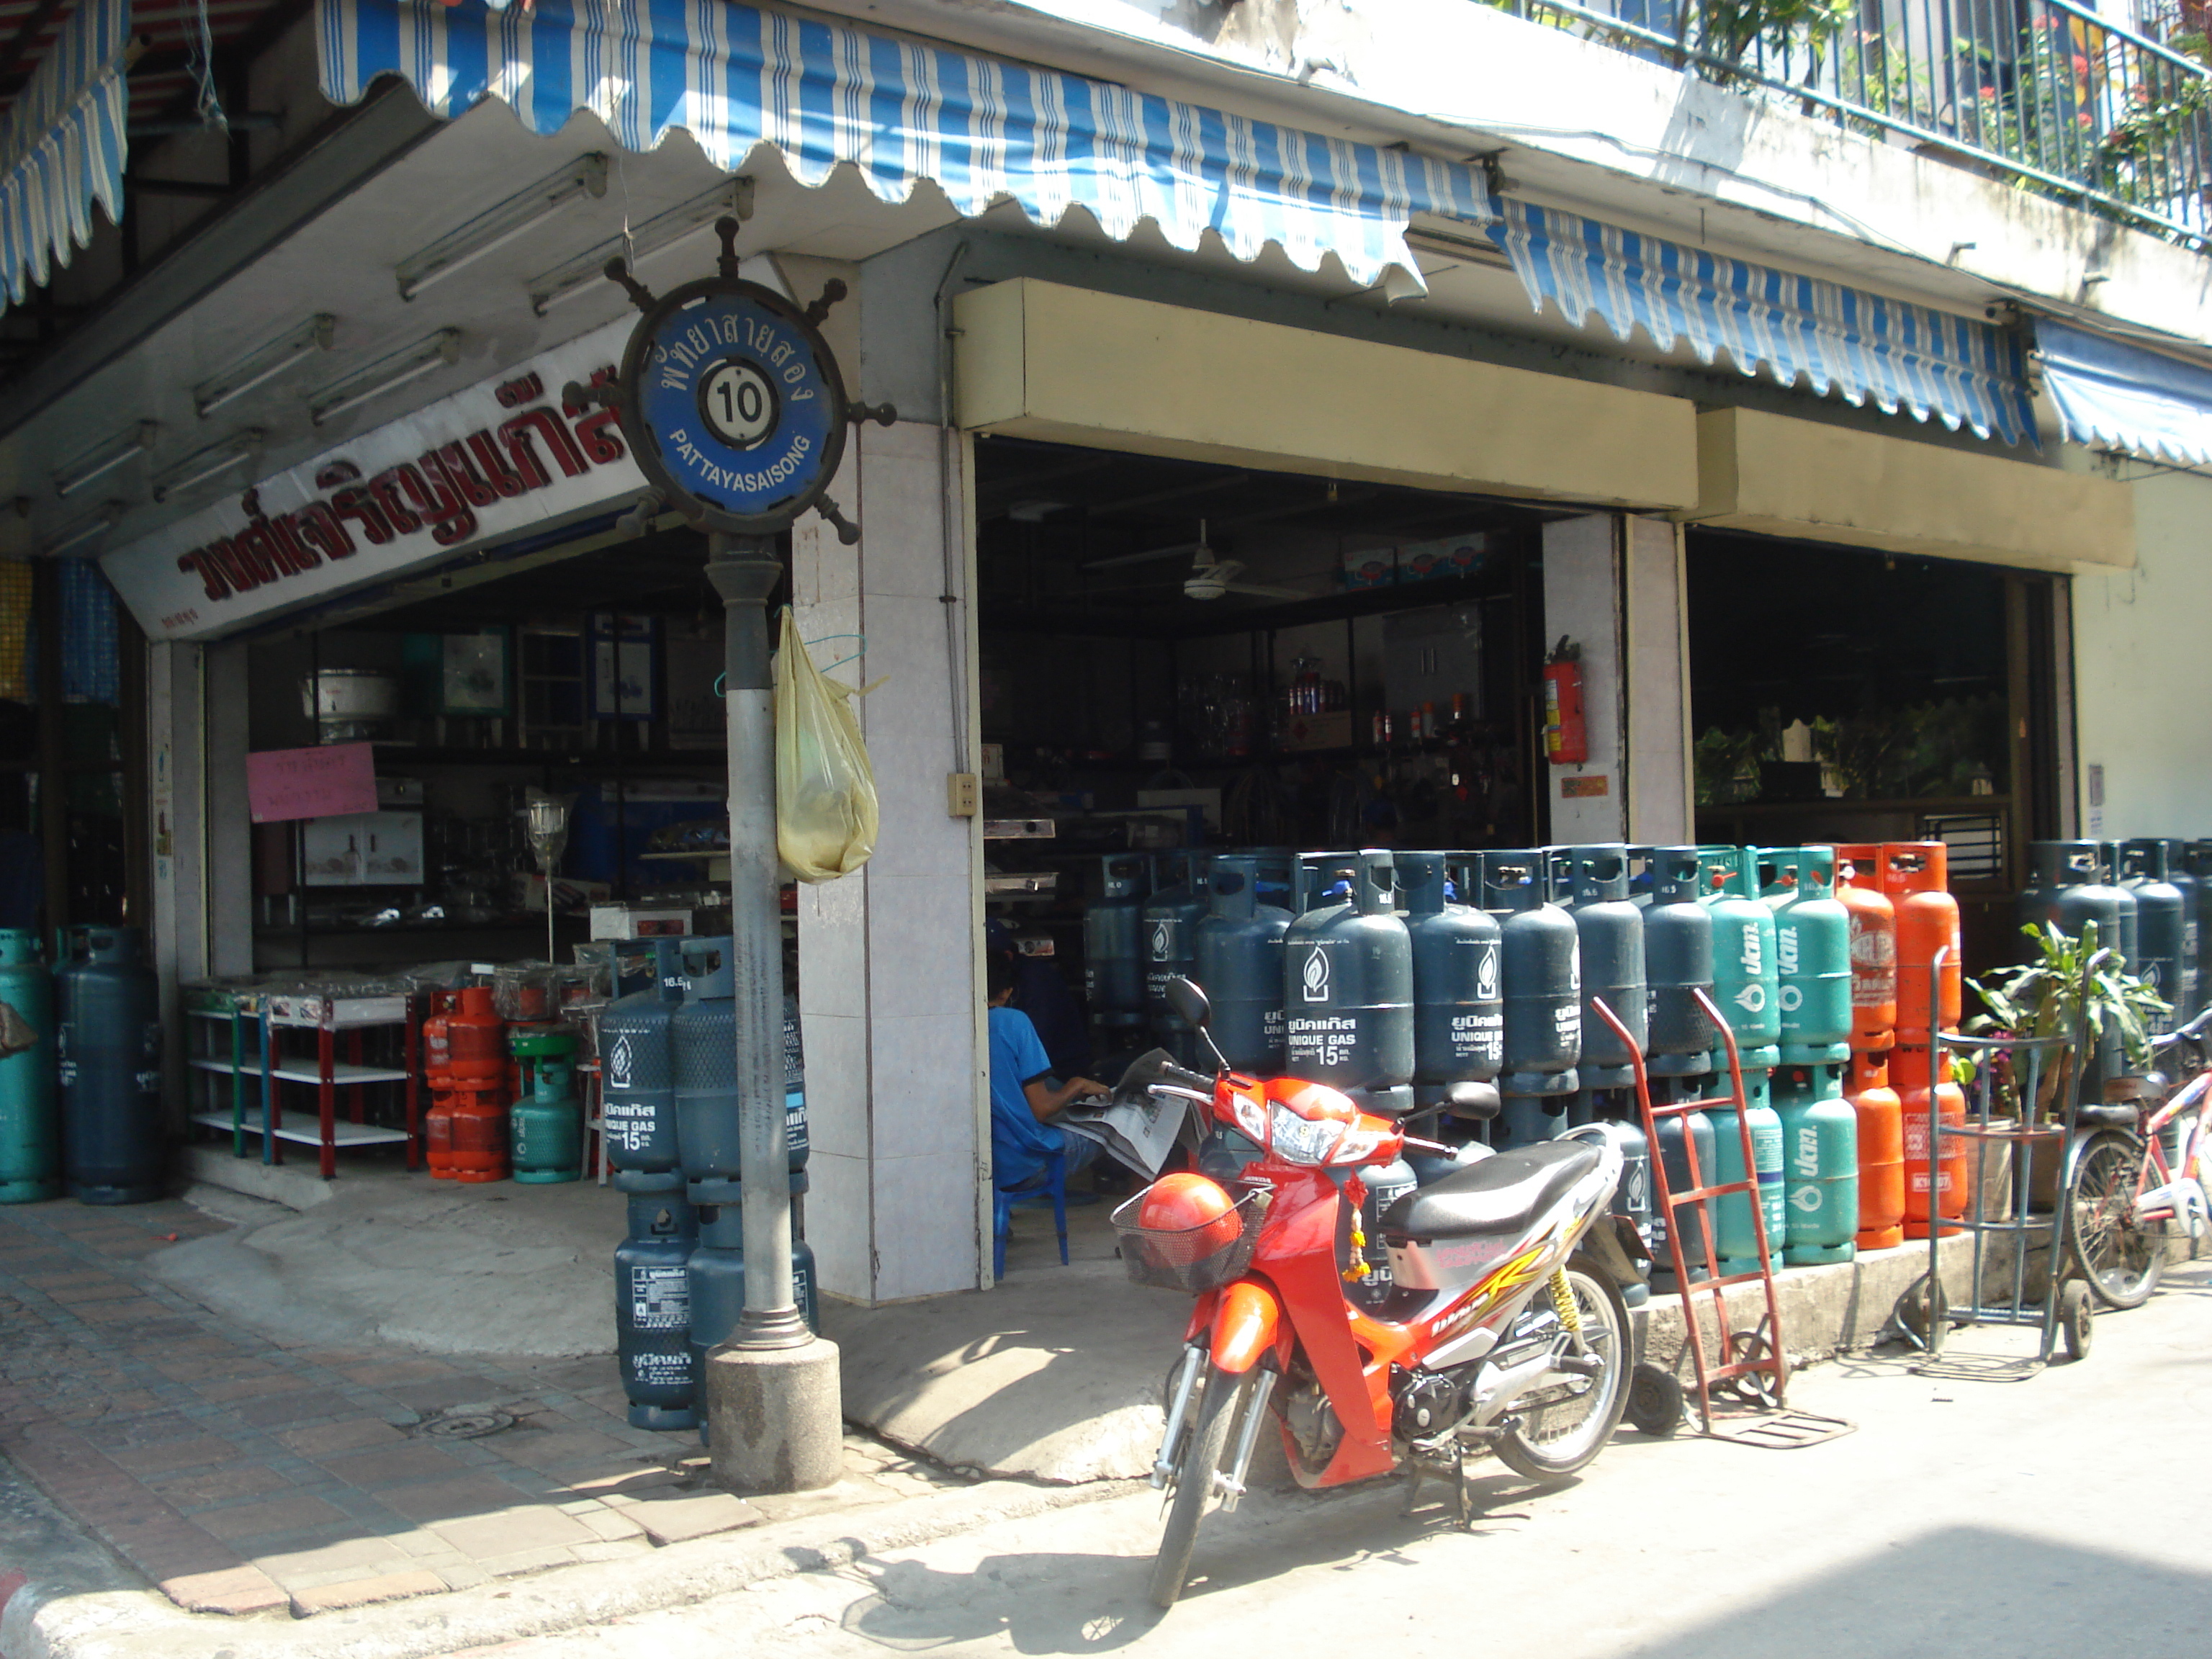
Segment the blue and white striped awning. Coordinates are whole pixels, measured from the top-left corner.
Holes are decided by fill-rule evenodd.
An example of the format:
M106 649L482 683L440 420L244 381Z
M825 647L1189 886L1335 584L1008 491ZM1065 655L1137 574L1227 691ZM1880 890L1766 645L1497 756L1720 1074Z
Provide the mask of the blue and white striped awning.
M99 202L111 222L120 223L127 141L125 52L131 37L130 0L79 0L0 125L0 281L10 302L20 302L93 236L92 204Z
M1508 198L1489 234L1503 246L1537 310L1549 299L1577 326L1595 313L1625 342L1639 326L1662 349L1686 342L1709 367L1723 350L1747 377L1764 373L1786 386L1805 379L1816 392L1971 431L2012 443L2037 441L2022 347L2017 334L1996 325L1688 247L1563 211Z
M2188 466L2212 464L2212 368L2038 316L2033 324L2044 383L2058 413L2063 435L2071 441Z
M927 178L965 216L1012 198L1035 223L1049 226L1079 205L1117 240L1150 219L1173 246L1192 252L1212 230L1238 258L1252 259L1271 241L1304 270L1334 254L1353 282L1401 295L1425 291L1402 233L1416 212L1486 222L1490 198L1477 174L1458 163L1303 132L1068 75L1008 64L829 22L707 0L539 0L534 9L489 8L483 0L318 0L322 91L337 104L353 104L380 74L403 76L434 115L457 117L487 96L509 103L530 131L550 134L588 109L630 150L650 150L676 128L688 131L716 165L736 171L757 143L773 145L800 183L818 186L839 163L853 163L879 200L902 202Z

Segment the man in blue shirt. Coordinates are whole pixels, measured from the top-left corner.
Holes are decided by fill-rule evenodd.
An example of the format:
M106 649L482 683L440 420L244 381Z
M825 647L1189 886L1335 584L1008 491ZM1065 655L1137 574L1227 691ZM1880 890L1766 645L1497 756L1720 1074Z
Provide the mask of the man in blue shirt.
M1049 1120L1077 1097L1109 1092L1105 1085L1084 1077L1073 1077L1055 1089L1050 1083L1050 1060L1029 1016L1009 1006L1018 981L1012 959L994 952L988 957L989 1073L994 1185L1006 1188L1041 1184L1051 1153L1064 1152L1066 1173L1071 1175L1091 1163L1100 1149L1097 1141L1051 1127Z

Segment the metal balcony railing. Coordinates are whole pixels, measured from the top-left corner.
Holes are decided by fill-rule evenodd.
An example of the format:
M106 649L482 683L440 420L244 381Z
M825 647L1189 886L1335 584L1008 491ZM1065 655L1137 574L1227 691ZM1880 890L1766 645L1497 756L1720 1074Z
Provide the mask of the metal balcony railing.
M1490 0L1503 9L1863 131L1982 169L2033 191L2080 203L2201 248L2212 240L2212 84L2205 0L2173 0L2179 11L2138 10L2127 21L2063 0Z

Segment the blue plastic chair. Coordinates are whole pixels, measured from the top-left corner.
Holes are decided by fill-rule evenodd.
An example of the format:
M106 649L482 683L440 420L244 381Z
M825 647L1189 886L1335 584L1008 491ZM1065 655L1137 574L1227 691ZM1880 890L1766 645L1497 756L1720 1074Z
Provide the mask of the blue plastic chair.
M1068 1265L1065 1152L1056 1152L1047 1155L1043 1181L1018 1183L1012 1188L994 1184L994 1280L1004 1277L1006 1252L1010 1234L1015 1199L1039 1192L1049 1197L1056 1229L1061 1264Z

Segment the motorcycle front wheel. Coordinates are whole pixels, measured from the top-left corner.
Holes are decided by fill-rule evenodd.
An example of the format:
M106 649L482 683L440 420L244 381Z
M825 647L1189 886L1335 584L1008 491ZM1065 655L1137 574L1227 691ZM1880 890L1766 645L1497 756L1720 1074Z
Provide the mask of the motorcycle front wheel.
M1149 1595L1162 1608L1171 1607L1180 1597L1188 1577L1198 1525L1215 1495L1214 1474L1219 1469L1232 1428L1254 1390L1255 1372L1234 1375L1209 1365L1202 1401L1195 1421L1186 1427L1175 1462L1174 1489L1166 1525L1152 1576Z
M1626 1309L1610 1276L1577 1259L1564 1270L1576 1306L1584 1351L1602 1363L1595 1376L1560 1379L1535 1390L1513 1409L1512 1421L1493 1443L1499 1460L1529 1480L1552 1483L1576 1473L1595 1458L1616 1430L1626 1406L1630 1358Z

